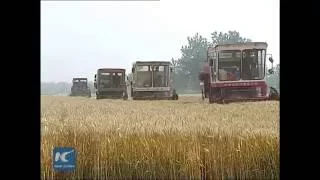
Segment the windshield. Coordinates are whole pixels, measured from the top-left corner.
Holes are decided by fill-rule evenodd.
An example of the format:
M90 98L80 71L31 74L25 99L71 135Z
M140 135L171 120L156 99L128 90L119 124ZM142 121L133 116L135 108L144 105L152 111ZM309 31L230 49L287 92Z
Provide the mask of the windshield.
M99 86L105 88L111 88L111 73L101 73L99 77Z
M139 87L166 87L168 83L167 82L168 73L169 67L168 65L163 65L159 66L157 65L153 65L143 66L139 65L137 66L136 67L136 86Z
M123 80L123 74L119 72L116 72L112 73L112 87L116 88L120 88L121 86L121 84Z
M124 78L123 77L123 73L121 72L103 72L105 73L101 73L99 79L99 86L103 88L117 88L121 87L121 83L122 83Z
M265 68L264 70L265 64L265 50L244 50L242 54L243 55L242 66L242 71L241 78L244 80L257 80L262 79L264 78Z
M167 66L153 66L153 74L154 72L153 81L153 87L166 87L167 85L167 81L168 71L169 67Z
M241 51L239 50L232 50L227 51L223 51L219 52L218 68L218 79L221 81L233 81L240 80L240 76L241 56Z
M76 86L86 86L87 84L87 80L84 80L80 79L82 80L76 79L74 80L73 81L73 85Z
M142 66L138 65L137 67L136 65L136 86L139 87L151 87L152 85L152 74L151 67L149 66Z

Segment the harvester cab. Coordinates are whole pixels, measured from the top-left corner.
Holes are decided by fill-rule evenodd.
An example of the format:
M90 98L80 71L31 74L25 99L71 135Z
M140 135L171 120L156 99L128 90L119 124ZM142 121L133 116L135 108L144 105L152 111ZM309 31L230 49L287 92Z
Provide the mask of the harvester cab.
M95 74L94 81L94 86L96 90L96 99L118 99L122 98L125 100L129 99L128 98L126 80L125 69L104 68L102 69L98 69L97 74Z
M130 82L131 86L131 95L133 100L140 99L157 99L178 100L178 95L173 87L173 83L172 74L173 70L171 66L171 61L137 61L133 64L132 71L132 81Z
M84 96L91 97L91 91L88 85L88 81L87 78L73 78L72 83L71 92L70 96Z
M203 68L199 75L201 83L202 99L209 98L210 103L218 102L216 103L235 101L253 101L262 100L277 99L277 93L275 88L268 88L266 81L266 57L267 43L261 42L246 42L248 43L225 44L216 45L215 47L209 47L207 53L207 61L203 66ZM268 59L272 64L273 62L272 56ZM270 70L271 74L272 70Z

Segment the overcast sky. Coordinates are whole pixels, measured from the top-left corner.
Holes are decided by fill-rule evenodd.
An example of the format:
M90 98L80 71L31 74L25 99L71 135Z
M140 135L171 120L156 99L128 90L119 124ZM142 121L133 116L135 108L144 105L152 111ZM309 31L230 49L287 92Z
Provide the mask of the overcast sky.
M125 1L121 2L101 1L92 2L88 1L41 1L41 81L52 82L71 81L73 77L86 77L92 81L97 68L123 68L130 69L133 62L137 60L171 60L171 58L179 58L181 54L180 50L182 46L187 44L187 36L192 36L197 32L211 41L211 33L215 31L226 32L230 30L239 31L241 36L249 38L255 41L268 42L268 53L272 53L276 63L279 63L280 54L279 43L279 0L162 0L160 1Z

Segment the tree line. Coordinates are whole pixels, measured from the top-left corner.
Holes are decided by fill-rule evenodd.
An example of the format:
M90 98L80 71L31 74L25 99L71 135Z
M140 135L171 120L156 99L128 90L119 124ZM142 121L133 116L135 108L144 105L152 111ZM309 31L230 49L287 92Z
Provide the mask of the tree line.
M72 83L70 82L60 82L56 83L52 82L42 82L41 85L41 95L69 95L71 92ZM89 81L88 83L89 89L90 87L91 92L94 92L94 86L93 82Z
M195 35L187 37L188 44L183 46L180 48L181 53L181 57L177 59L172 58L171 60L174 70L173 75L174 85L179 94L188 93L199 93L200 91L198 75L201 70L202 66L206 61L207 55L206 56L208 47L212 47L218 44L233 43L251 42L252 40L245 37L241 37L239 32L235 31L221 32L216 31L211 34L211 40L209 40L197 33ZM56 94L69 94L72 84L70 83L41 83L41 94L45 94L49 95ZM280 74L280 64L276 64L273 68L274 74L267 74L267 82L269 85L274 87L280 92L279 82ZM94 92L93 82L89 82L90 89ZM131 73L126 73L130 76L131 76Z

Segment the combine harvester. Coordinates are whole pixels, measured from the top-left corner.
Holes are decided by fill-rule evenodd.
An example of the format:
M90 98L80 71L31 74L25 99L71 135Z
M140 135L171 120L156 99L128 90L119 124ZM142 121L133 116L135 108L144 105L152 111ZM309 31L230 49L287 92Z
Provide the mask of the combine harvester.
M71 88L71 92L70 96L82 96L91 97L91 91L88 85L88 81L87 78L73 78L72 83L73 84Z
M132 71L132 79L130 83L131 85L131 96L133 100L150 100L154 99L161 100L178 100L178 95L173 87L172 72L173 72L170 61L137 61L133 64Z
M275 88L269 87L266 82L266 69L267 43L261 42L246 42L248 43L226 44L217 45L214 47L209 47L207 51L207 62L204 64L203 69L199 76L202 93L202 99L208 98L210 103L222 103L238 101L248 101L279 100L279 95ZM273 66L273 60L271 56L269 59ZM273 73L270 69L268 73Z
M95 74L94 81L94 86L96 90L96 99L119 99L124 98L122 99L127 100L128 98L126 80L126 76L125 69L104 68L97 70L97 74Z

